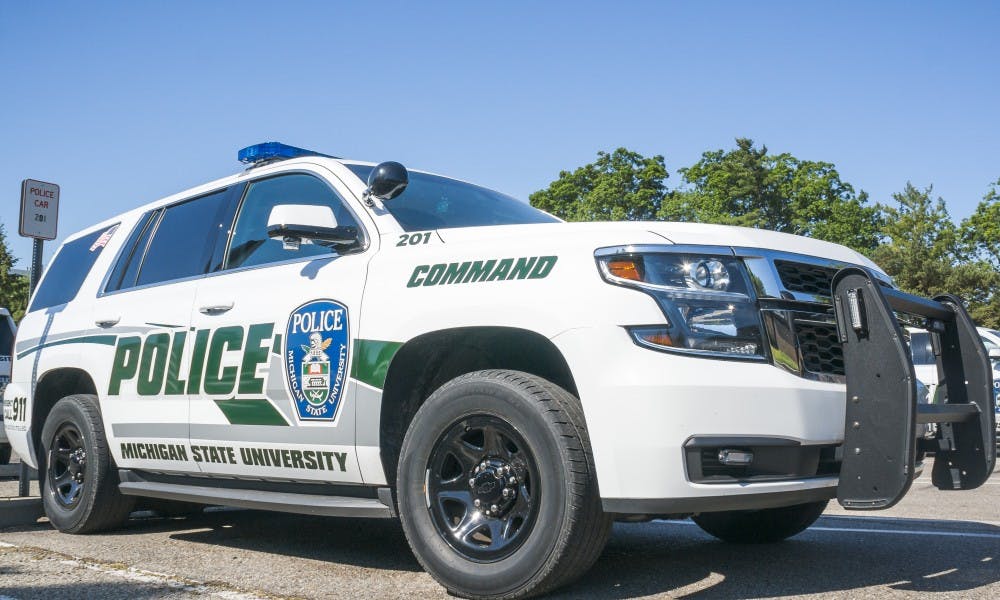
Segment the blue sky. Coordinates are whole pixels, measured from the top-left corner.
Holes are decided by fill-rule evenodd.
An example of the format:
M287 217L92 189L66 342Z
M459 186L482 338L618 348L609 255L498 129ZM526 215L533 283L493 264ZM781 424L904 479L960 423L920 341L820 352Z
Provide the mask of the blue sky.
M478 182L524 199L566 170L593 160L597 151L623 146L647 154L664 154L675 186L677 169L694 163L704 150L731 147L736 136L751 137L774 151L835 163L843 178L884 203L909 180L920 187L933 184L957 220L968 215L1000 171L1000 34L1000 3L892 2L486 3L182 2L161 3L0 2L0 172L0 218L23 268L30 258L30 242L17 236L19 182L28 176L61 184L60 237L124 210L238 170L237 149L259 141L277 140L342 156L378 161L392 160Z

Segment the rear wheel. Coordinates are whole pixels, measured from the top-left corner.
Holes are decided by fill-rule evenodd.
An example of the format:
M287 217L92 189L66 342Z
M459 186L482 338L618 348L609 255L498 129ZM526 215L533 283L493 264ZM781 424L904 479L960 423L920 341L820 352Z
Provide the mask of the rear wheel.
M691 517L693 521L706 532L724 541L736 543L768 543L780 541L802 532L809 527L821 516L829 501L816 502L777 508L749 511L736 511L705 513Z
M96 396L90 395L71 395L57 402L46 419L42 432L42 441L45 459L44 473L40 475L43 503L46 515L56 528L66 533L89 533L120 526L127 519L134 501L119 492L117 471L109 452Z
M402 447L397 482L400 517L410 545L422 566L453 594L474 598L520 598L540 594L578 578L597 559L610 533L611 519L602 512L583 413L578 400L563 389L532 375L514 371L490 370L463 375L440 387L418 411L407 432Z

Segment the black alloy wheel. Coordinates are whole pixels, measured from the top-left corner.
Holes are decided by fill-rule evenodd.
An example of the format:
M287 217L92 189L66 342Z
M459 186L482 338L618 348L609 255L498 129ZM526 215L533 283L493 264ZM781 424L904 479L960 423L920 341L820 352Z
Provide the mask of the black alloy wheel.
M500 560L512 554L530 534L537 517L541 484L535 462L526 442L510 423L497 416L482 414L464 418L450 426L435 444L427 466L428 509L437 531L455 551L471 561L488 562Z
M46 417L41 433L42 448L39 472L43 507L51 524L60 531L67 533L90 533L121 526L126 521L134 503L134 498L122 495L119 489L118 471L110 452L104 430L98 397L87 394L74 394L60 399Z
M422 566L453 595L480 600L510 600L540 595L576 579L594 564L609 536L612 519L602 511L583 410L578 397L540 377L519 371L492 369L459 375L433 392L415 413L404 437L395 476L400 520L411 549Z
M63 423L56 434L49 452L48 459L49 468L47 469L48 487L55 499L63 508L70 509L78 505L86 483L86 465L87 455L85 439L74 423Z

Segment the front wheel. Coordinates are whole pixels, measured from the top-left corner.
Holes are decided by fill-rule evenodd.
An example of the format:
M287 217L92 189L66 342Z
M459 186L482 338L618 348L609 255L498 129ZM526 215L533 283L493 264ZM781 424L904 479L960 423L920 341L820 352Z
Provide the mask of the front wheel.
M693 516L692 520L706 532L724 541L736 543L770 543L780 541L802 532L813 524L822 514L829 502L821 501L784 507L749 511L736 511L705 513Z
M58 530L68 533L90 533L119 526L127 520L134 501L118 491L118 475L109 451L96 396L79 394L66 397L57 402L46 419L42 431L42 440L44 452L44 472L40 473L43 504L47 518Z
M610 533L611 519L602 512L585 422L578 398L539 377L515 371L493 370L466 374L443 385L418 410L403 440L397 478L400 519L413 552L426 570L455 595L473 598L519 598L540 594L578 578L597 559Z

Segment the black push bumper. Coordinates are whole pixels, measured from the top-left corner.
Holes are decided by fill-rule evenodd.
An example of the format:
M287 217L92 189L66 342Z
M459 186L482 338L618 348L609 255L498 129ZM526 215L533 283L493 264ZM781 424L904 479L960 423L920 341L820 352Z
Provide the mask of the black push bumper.
M843 350L847 383L847 402L843 459L838 490L838 502L847 509L885 509L902 499L913 481L917 450L935 451L932 483L941 490L969 490L980 486L988 479L994 467L996 438L992 376L988 355L974 325L958 298L944 295L931 300L882 286L870 271L856 266L839 270L832 283L838 331ZM914 367L896 311L923 319L932 339L944 404L918 404ZM932 440L918 439L917 424L938 423L936 437Z

